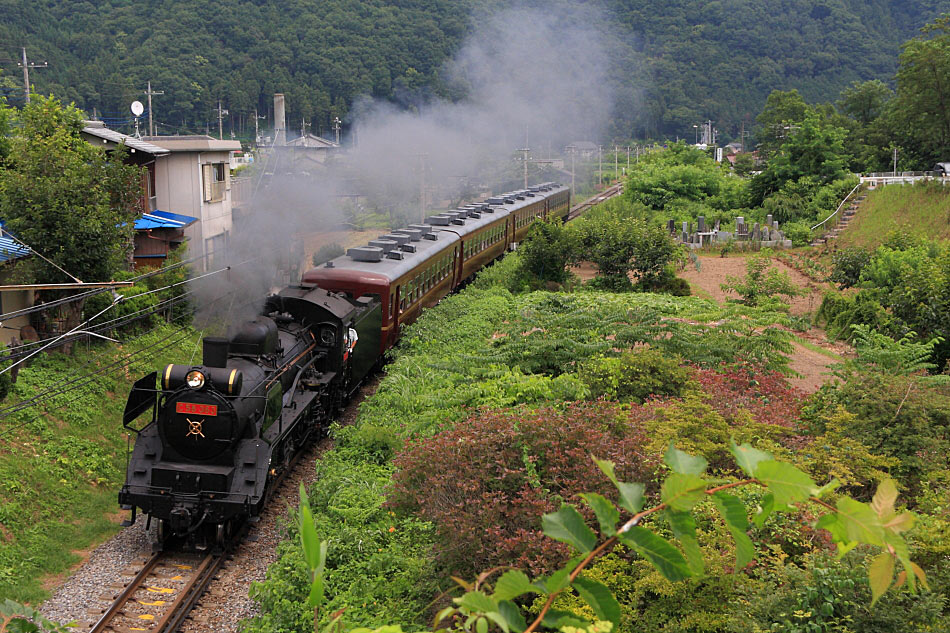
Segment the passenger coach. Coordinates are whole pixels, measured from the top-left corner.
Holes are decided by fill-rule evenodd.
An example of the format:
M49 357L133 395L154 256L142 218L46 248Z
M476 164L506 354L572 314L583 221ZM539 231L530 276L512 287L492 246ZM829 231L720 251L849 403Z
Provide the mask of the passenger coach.
M378 296L383 306L380 343L381 352L395 344L401 326L415 321L423 309L434 305L454 289L473 277L475 273L523 240L533 223L541 218L556 217L566 220L570 204L570 189L557 183L546 183L527 189L489 198L483 202L427 217L423 224L415 224L382 236L364 246L349 249L346 254L303 274L303 284L314 284L327 291L344 293L353 299L368 295Z

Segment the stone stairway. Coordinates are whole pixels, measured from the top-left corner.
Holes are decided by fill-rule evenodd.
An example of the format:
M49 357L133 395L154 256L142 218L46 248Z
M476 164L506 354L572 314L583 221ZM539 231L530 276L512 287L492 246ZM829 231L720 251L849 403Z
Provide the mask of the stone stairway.
M829 241L833 240L845 229L860 207L861 203L867 198L867 193L864 193L854 198L846 208L842 211L839 219L835 226L822 236L815 239L810 246L819 246L828 244Z

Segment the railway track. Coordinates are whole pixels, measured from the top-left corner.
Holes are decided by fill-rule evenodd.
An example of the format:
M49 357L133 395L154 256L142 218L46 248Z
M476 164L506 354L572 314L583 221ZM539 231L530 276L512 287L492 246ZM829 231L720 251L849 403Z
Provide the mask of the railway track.
M590 209L590 208L622 193L622 183L617 183L598 194L573 207L570 211L567 218L568 221L575 219Z
M153 633L171 633L177 630L213 579L228 556L227 552L197 553L164 551L153 554L121 590L112 596L112 603L89 628L90 633L145 631Z

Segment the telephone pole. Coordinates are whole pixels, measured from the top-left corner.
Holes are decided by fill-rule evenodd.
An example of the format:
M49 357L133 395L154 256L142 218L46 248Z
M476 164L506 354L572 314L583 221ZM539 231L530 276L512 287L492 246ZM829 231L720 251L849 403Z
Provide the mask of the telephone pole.
M602 185L603 181L602 172L602 146L598 144L598 157L599 161L597 190L599 190Z
M258 116L258 111L256 107L254 111L255 135L255 147L259 142L260 138L259 131L259 126L258 124L259 120L268 118L265 116Z
M518 150L523 153L523 163L524 185L524 189L528 189L528 155L531 148L525 147Z
M334 117L333 122L333 128L335 132L337 146L341 145L340 144L340 137L341 121L338 117Z
M165 95L164 91L152 91L149 80L147 83L147 89L144 94L147 96L148 104L149 126L149 136L155 136L154 130L152 111L152 95Z
M572 144L567 147L571 154L571 196L575 196L575 164L576 146Z
M26 48L22 46L22 62L19 63L23 70L24 79L25 101L26 105L30 103L30 93L29 70L31 68L47 68L49 64L45 61L39 64L33 62L29 62L27 58Z
M217 111L219 127L219 140L223 140L223 116L229 113L227 109L223 109L219 99Z
M619 181L620 177L619 176L619 146L615 145L615 178Z
M419 167L420 169L420 222L423 222L425 218L426 208L426 181L425 177L426 167L426 162L428 154L424 153L416 154L420 161Z

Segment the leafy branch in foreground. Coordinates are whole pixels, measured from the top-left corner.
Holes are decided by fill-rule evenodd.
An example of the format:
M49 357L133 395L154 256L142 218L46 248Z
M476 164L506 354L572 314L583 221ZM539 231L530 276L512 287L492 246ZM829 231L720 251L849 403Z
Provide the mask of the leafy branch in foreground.
M798 504L813 504L826 511L817 521L817 527L828 531L841 556L860 544L881 548L868 567L872 604L891 588L906 585L914 592L918 581L927 588L924 571L910 560L908 547L901 534L913 526L914 515L896 510L897 490L892 479L882 481L869 505L844 496L831 498L839 483L835 479L820 488L807 473L747 444L730 444L730 451L747 478L714 486L705 478L707 459L680 451L671 444L663 459L672 472L661 485L660 503L645 509L645 485L618 481L613 461L593 459L617 489L616 503L594 492L580 495L596 517L601 538L587 525L579 510L568 503L541 518L544 535L569 545L578 553L558 571L532 581L523 571L501 567L483 572L473 584L456 579L466 592L437 614L434 625L438 630L457 629L486 633L493 624L506 633L531 633L542 628L564 630L572 627L600 633L619 629L621 605L605 585L581 574L596 559L619 542L639 554L671 582L703 576L705 566L696 536L696 522L691 511L700 503L712 501L736 544L736 570L742 569L755 558L755 548L747 532L751 524L744 502L728 490L754 484L767 490L751 519L760 528L772 513L793 511ZM323 565L326 555L326 542L318 544L308 505L302 502L299 518L305 559L311 572L310 606L318 609L323 597ZM574 591L592 610L598 622L589 623L574 613L553 609L556 598L567 591ZM666 520L679 547L640 523L653 514ZM516 600L533 594L545 600L530 625ZM399 626L377 628L377 633L399 633ZM339 613L335 613L328 627L341 626ZM492 585L487 581L498 572L503 572ZM631 516L621 524L621 510ZM356 629L352 633L367 633L370 629ZM894 577L898 562L902 568Z

